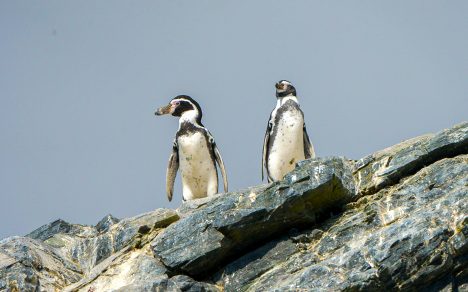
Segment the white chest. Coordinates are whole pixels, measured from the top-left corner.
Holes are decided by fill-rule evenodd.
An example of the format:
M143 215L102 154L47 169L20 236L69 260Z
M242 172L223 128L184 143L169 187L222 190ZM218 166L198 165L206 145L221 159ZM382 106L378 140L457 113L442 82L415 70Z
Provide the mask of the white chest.
M184 199L190 199L202 197L213 194L217 192L217 178L215 165L211 156L209 147L205 137L202 133L197 132L189 135L183 135L178 138L179 165L183 186Z
M304 152L303 131L304 120L302 113L298 110L293 109L277 113L281 115L272 129L272 133L275 137L270 137L272 145L270 145L268 161L268 167L270 175L273 179L278 180L282 179L284 175L294 169L296 163L305 158Z
M179 162L182 170L194 168L200 168L201 165L208 164L212 164L211 158L206 139L201 133L194 133L190 135L185 135L178 137L179 157Z

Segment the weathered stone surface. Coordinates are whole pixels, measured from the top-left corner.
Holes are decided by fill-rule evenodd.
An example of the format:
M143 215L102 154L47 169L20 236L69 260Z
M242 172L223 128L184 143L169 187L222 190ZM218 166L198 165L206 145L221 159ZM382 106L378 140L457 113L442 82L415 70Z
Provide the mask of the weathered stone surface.
M93 236L97 234L96 229L91 226L88 226L76 224L72 224L60 219L40 227L27 235L26 236L36 240L44 241L52 237L56 234L67 234L75 236L86 237Z
M149 261L145 261L143 256L136 257L142 266L138 266L132 262L128 263L124 259L132 250L141 248L155 237L159 231L179 218L175 211L166 209L157 209L157 210L119 221L111 216L106 216L96 227L68 223L62 220L58 220L43 226L29 234L27 238L15 237L2 241L0 256L0 289L24 291L35 291L35 286L47 291L62 290L66 287L79 287L96 278L112 264L116 265L114 261L120 260L132 267L136 265L136 269L143 271L142 267L150 266ZM115 278L113 283L120 283ZM150 256L153 261L160 262Z
M123 220L107 215L95 226L72 224L59 220L43 226L24 237L13 237L0 241L0 291L258 291L393 291L468 291L468 169L467 122L433 135L425 135L375 153L358 161L350 161L339 157L320 158L303 161L281 182L253 187L240 191L184 203L177 211L161 209Z
M443 158L453 157L460 154L468 153L468 122L464 122L449 129L444 130L436 134L429 134L405 141L401 143L365 157L356 162L354 168L354 172L357 182L358 189L362 195L367 195L372 194L387 186L397 183L400 179L412 174L423 167Z
M60 257L54 250L54 249L43 243L26 237L11 237L0 241L0 291L37 291L42 290L51 291L60 290L69 284L78 281L82 276L78 268L74 263Z
M181 291L194 292L199 292L203 291L210 292L219 292L223 291L222 288L208 283L198 282L187 276L183 275L178 275L171 278L163 277L157 278L151 281L136 283L131 284L120 288L114 291L119 291L123 292L128 291L146 291L150 292L157 291L166 291L177 292Z
M164 264L172 270L185 273L194 276L205 276L212 270L233 257L243 250L281 233L292 227L308 225L315 223L319 215L325 210L353 199L355 192L350 164L343 158L326 158L301 162L299 168L287 175L284 182L272 185L259 194L255 189L251 189L249 193L231 193L216 197L205 204L198 211L191 214L170 226L156 238L153 244L156 255L160 257Z
M272 269L276 266L286 261L291 256L300 251L299 246L288 237L282 237L281 239L272 241L243 256L229 264L214 276L214 280L227 291L238 291L245 288L258 277Z
M107 232L112 226L120 221L118 218L116 218L110 214L106 216L98 222L95 227L97 231L101 233L103 232Z
M125 249L110 257L95 267L80 281L75 284L68 287L65 291L87 291L91 290L98 291L107 291L117 289L131 285L149 282L153 282L157 279L165 279L169 278L166 274L167 270L158 259L154 258L147 247L142 249Z
M114 253L129 245L138 245L141 237L153 228L162 228L177 220L178 216L175 211L167 209L157 209L157 210L139 215L131 218L124 219L119 222L112 225L107 232L98 232L97 228L90 226L82 227L94 230L93 232L88 232L84 236L81 232L78 237L76 233L55 233L44 242L56 248L58 253L63 257L71 261L78 262L81 270L85 273L89 272L92 268Z
M322 231L303 232L300 236L285 237L276 242L271 242L229 264L218 273L215 280L229 291L255 291L308 289L319 290L406 290L428 289L437 280L447 275L455 278L460 283L465 283L468 278L463 274L468 268L467 254L468 166L468 154L454 158L442 160L421 170L415 175L404 180L399 184L347 205L348 210L341 215L330 219L318 226Z

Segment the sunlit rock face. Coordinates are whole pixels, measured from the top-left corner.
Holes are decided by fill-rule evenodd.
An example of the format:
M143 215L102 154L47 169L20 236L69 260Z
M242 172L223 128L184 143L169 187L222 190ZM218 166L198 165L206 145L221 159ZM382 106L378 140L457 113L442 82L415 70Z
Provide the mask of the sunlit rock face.
M410 290L417 287L434 287L434 285L451 285L454 277L461 284L467 279L462 270L466 265L466 237L468 229L466 225L468 205L468 154L449 159L444 159L420 170L413 176L403 179L400 183L346 205L344 212L317 225L308 230L286 234L281 238L267 243L229 263L218 272L214 278L218 284L230 291L241 289L256 291L280 289L307 288L330 290L380 290L395 289Z
M395 290L418 291L468 291L468 122L437 133L414 138L355 161L340 157L319 158L303 161L280 182L184 203L178 210L160 209L134 217L120 220L109 215L94 226L86 226L58 220L41 227L24 237L11 237L0 241L0 291L282 291L287 290L310 291L376 291Z

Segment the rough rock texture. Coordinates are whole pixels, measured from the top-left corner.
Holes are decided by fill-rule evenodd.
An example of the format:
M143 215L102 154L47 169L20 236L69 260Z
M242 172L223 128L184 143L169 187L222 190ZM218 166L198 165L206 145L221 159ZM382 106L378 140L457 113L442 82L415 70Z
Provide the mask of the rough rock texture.
M347 205L344 213L329 219L315 229L286 236L277 241L270 242L247 254L224 267L215 279L229 291L245 290L258 291L274 289L308 288L330 290L364 290L409 289L429 285L443 275L449 275L456 278L466 265L467 240L468 178L468 154L454 158L441 160L421 170L413 176L392 187Z
M354 172L356 177L359 190L362 195L366 195L371 194L387 186L397 183L400 179L413 174L425 166L443 158L452 157L461 154L468 153L468 126L466 122L435 134L430 134L405 141L397 145L388 148L365 157L356 162Z
M142 253L140 267L149 267L153 261L162 266L152 255L149 256L150 260L144 262L144 244L148 242L161 230L179 218L174 210L159 209L134 217L119 221L108 215L95 226L87 226L72 224L59 220L43 226L32 232L25 237L11 237L0 241L0 291L5 289L9 291L35 291L39 289L48 291L63 290L66 286L73 290L84 287L90 282L96 280L100 288L107 290L114 286L106 286L106 281L100 279L101 273L116 265L118 261L123 263L131 252ZM121 276L120 284L130 284L134 279ZM112 284L112 280L119 282L118 276L113 279L108 279L108 284ZM164 274L165 269L159 273Z
M24 237L11 237L0 241L0 291L274 291L290 290L337 291L382 291L389 290L424 291L468 291L468 122L439 133L421 136L377 152L357 161L338 157L320 158L303 161L280 182L184 203L177 211L161 209L120 221L108 214L95 226L85 226L58 220L41 227Z
M341 158L329 158L303 162L304 168L297 169L288 175L283 182L273 185L262 190L252 189L245 192L232 193L217 197L206 203L198 212L194 212L170 226L156 238L153 243L154 251L169 269L193 276L206 276L216 268L234 257L249 247L294 227L315 224L319 215L329 208L352 200L355 194L354 184L351 168L347 161Z

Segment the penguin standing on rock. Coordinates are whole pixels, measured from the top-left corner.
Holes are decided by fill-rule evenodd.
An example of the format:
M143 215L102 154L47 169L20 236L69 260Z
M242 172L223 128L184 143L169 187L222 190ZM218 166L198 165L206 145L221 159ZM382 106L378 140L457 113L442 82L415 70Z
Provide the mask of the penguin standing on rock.
M228 183L224 164L220 153L212 135L203 125L201 121L202 117L202 111L198 103L193 99L186 95L179 95L171 100L168 105L160 108L154 114L159 115L170 114L179 118L179 128L176 134L171 155L169 159L166 176L166 191L169 201L172 201L174 182L178 169L180 169L182 179L183 195L183 200L190 200L210 196L218 193L218 173L216 167L216 162L223 176L224 192L228 192Z
M277 103L270 116L264 139L263 149L262 174L263 181L263 168L265 168L268 182L278 181L283 179L284 175L293 170L296 163L302 160L316 157L313 146L309 139L304 121L304 114L300 108L296 94L296 88L288 81L282 80L275 84Z

